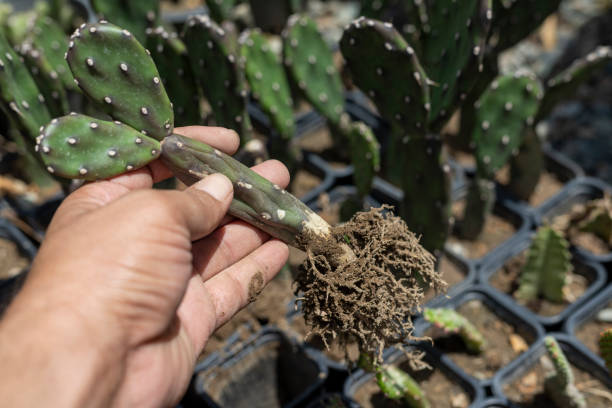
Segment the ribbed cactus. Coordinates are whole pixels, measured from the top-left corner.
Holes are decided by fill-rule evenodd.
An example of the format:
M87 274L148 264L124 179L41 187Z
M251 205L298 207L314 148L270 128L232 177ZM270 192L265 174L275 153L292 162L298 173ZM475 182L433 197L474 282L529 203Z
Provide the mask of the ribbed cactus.
M592 200L585 205L585 217L579 222L578 227L581 231L592 233L602 240L612 246L612 199L609 195L605 195L602 199Z
M173 106L176 126L198 125L202 122L199 93L185 45L178 37L177 32L170 32L164 26L153 27L146 30L147 39L146 44L159 71L161 79L168 93L169 98L173 101Z
M600 335L599 342L599 346L600 354L603 358L610 374L612 375L612 328L603 331Z
M172 106L155 65L151 61L149 53L129 31L105 22L84 26L76 30L72 36L67 55L68 63L78 85L95 105L114 119L128 124L142 133L159 140L171 134L174 119ZM115 48L112 54L105 52L111 45L121 43L121 48Z
M561 348L555 338L550 336L545 336L544 343L548 357L552 362L552 367L547 374L544 385L547 393L559 408L583 408L587 407L585 398L579 390L575 387L573 373L570 365Z
M568 248L569 244L563 236L553 228L545 226L539 228L527 253L527 259L520 276L520 285L515 295L520 301L530 301L535 299L540 295L552 302L562 302L564 298L564 287L567 280L567 275L572 271L571 254Z
M144 43L145 39L145 30L149 27L158 25L160 14L160 0L141 0L135 1L113 0L91 0L91 4L98 17L109 21L112 23L125 28L131 32L140 41Z
M241 60L237 44L233 42L233 38L223 29L206 16L195 16L188 20L183 36L193 70L206 98L210 103L215 121L218 126L225 127L236 130L241 137L243 145L252 139L252 126L247 110L248 93L243 64Z
M344 100L342 83L339 73L334 64L332 52L325 42L314 21L305 15L292 15L288 21L287 26L283 32L283 48L284 62L294 81L312 105L325 116L332 125L337 125L344 110Z
M288 80L281 60L281 56L272 50L266 38L258 29L243 32L239 40L241 56L245 59L245 70L247 79L254 97L259 103L268 116L281 137L287 140L291 139L295 133L295 122L293 112L293 104Z
M462 339L470 352L479 354L483 352L487 345L487 341L474 325L465 317L454 310L449 308L425 308L423 317L435 327L442 330L446 333L458 334Z

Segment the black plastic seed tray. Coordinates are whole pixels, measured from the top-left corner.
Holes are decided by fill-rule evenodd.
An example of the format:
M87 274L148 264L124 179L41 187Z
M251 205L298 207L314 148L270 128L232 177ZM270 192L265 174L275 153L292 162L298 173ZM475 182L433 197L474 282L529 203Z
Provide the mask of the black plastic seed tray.
M528 373L545 353L544 338L542 338L536 343L529 350L514 361L499 371L493 379L493 389L495 394L500 398L508 400L508 407L515 408L515 407L524 406L509 400L504 393L504 387ZM587 372L592 376L596 378L608 387L608 392L612 387L612 378L605 369L588 355L583 353L571 337L561 333L553 334L571 364ZM605 404L600 406L589 406L589 408L604 408Z
M605 364L603 358L590 349L577 338L575 336L581 329L584 324L591 320L612 301L612 284L610 284L602 291L587 302L567 319L563 327L563 332L570 336L574 336L576 348L578 348L583 354L588 355L591 359L595 361L603 368L605 368ZM612 323L608 323L608 327L612 328Z
M222 407L247 408L295 407L305 403L308 398L320 390L327 376L327 368L311 350L296 343L281 331L267 327L236 351L219 362L201 371L196 372L186 399L191 400L201 399L202 406L217 408Z
M62 191L41 203L34 203L22 198L16 197L17 198L7 197L7 201L11 208L13 208L21 219L25 221L39 234L43 236L55 212L66 196Z
M425 352L424 359L434 369L441 370L450 381L460 386L468 395L471 401L470 408L479 407L484 396L484 390L469 376L468 376L451 363L451 364L439 354L422 348L419 345L414 347ZM344 396L348 407L353 408L358 408L360 405L356 402L355 397L361 388L371 381L375 381L374 374L366 372L360 368L349 376L344 385ZM397 364L402 362L405 356L403 351L395 349L388 349L384 358L385 364Z
M538 226L551 222L557 216L561 215L570 211L575 204L584 203L588 201L601 198L606 194L612 194L612 186L611 186L599 179L587 177L580 177L571 182L562 190L561 194L557 195L554 199L550 200L538 209L533 214L535 225ZM596 262L607 263L612 263L612 252L600 255L594 254L582 248L577 248L577 251L586 258Z
M508 402L503 398L496 397L494 398L486 398L488 399L482 401L478 408L507 408L508 406Z
M36 248L28 238L16 227L5 218L0 218L0 238L7 241L13 242L16 246L20 255L29 261L27 266L21 271L15 275L4 279L0 278L0 315L4 311L21 287L29 269L29 264L34 258L37 252Z
M511 295L501 292L492 286L490 289L500 296L508 299L509 302L514 302L523 315L528 315L543 325L548 328L554 328L563 322L583 304L590 299L606 284L607 276L605 268L600 264L589 260L583 257L577 251L572 251L572 264L574 268L574 272L584 277L588 281L589 285L587 289L579 298L572 302L558 314L549 316L538 314L534 312L526 307L519 305ZM510 247L506 253L494 258L489 258L488 262L480 266L478 273L480 282L490 286L490 280L506 263L528 250L533 240L533 233L526 233Z
M518 308L515 303L504 297L500 296L485 285L475 285L450 299L435 306L455 309L470 301L477 300L481 302L500 319L508 323L514 327L515 331L532 343L535 343L544 333L543 327L531 316L524 314L522 310ZM483 389L491 385L492 378L484 379L478 379L468 374L456 364L446 355L440 350L435 347L435 340L433 346L430 342L426 341L419 344L430 353L439 355L440 360L464 377L471 378L473 382ZM414 335L418 337L425 336L425 334L432 325L421 316L415 323ZM521 358L520 354L513 362Z

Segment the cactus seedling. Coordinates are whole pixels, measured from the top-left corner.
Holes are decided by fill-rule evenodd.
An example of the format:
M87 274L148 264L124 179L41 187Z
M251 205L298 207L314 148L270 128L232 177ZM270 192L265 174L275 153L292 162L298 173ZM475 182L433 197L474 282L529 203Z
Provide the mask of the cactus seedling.
M484 337L472 323L465 317L458 313L454 310L449 308L425 308L424 313L424 318L431 323L437 328L441 329L448 334L458 334L464 342L468 351L478 354L482 353L486 347L487 343Z
M550 336L545 336L544 343L548 357L551 361L552 365L547 374L544 385L547 393L555 403L558 406L562 408L586 408L586 403L583 394L575 387L573 373L571 367L561 348L555 338Z
M553 302L562 302L564 298L564 289L568 273L572 271L571 256L568 248L569 244L561 234L551 227L539 227L527 255L527 260L520 277L520 285L515 297L523 301L529 301L535 299L540 295Z
M151 56L156 64L162 81L173 104L175 116L175 124L179 126L194 125L201 123L202 119L198 90L187 53L186 47L175 32L168 32L164 26L147 29L147 49L151 52Z
M612 376L612 328L603 331L600 335L599 344L600 353L604 360L607 368Z
M210 102L216 125L236 130L241 136L243 145L252 139L252 128L247 109L247 100L248 94L243 65L240 60L237 45L233 43L227 32L215 23L207 16L196 16L190 18L183 33L183 39L186 45L193 70L206 98Z
M121 105L108 113L115 118L123 117L122 123L105 122L79 115L67 116L53 121L42 130L37 146L43 160L52 172L74 178L107 177L134 169L156 159L158 155L180 180L189 185L212 173L222 173L230 179L235 190L229 213L296 247L306 250L307 256L302 272L297 279L297 289L303 293L303 308L306 320L313 327L312 332L324 339L335 338L344 346L356 341L362 351L381 361L383 348L411 338L410 312L423 302L423 287L444 288L444 283L434 269L433 257L418 244L418 240L402 221L380 209L358 214L346 224L333 228L296 198L227 155L203 143L173 133L174 123L161 81L153 81L157 74L154 63L130 33L106 22L83 26L75 36L72 52L75 62L88 64L87 57L98 61L100 55L118 55L121 59L126 50L139 57L139 77L131 79L133 98L120 101ZM142 133L142 118L130 114L140 109L143 100L150 95L152 83L158 87L154 98L147 101L152 112L159 112L149 124L148 135ZM99 99L98 75L84 75L79 80L86 96ZM84 33L103 34L103 41L97 49ZM125 73L115 60L107 64ZM81 72L82 66L70 64L72 70ZM99 131L105 132L105 138L100 138Z

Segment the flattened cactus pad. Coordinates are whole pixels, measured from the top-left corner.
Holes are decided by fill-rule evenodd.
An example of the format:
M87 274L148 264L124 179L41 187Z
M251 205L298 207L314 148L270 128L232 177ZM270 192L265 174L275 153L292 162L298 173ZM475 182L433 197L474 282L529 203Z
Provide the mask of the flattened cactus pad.
M132 32L141 41L145 41L145 31L147 27L155 25L160 15L160 0L91 0L91 5L99 17L108 20L112 23L125 28Z
M72 114L59 118L53 119L42 131L37 140L36 151L39 152L48 171L52 174L67 178L77 178L87 180L96 180L110 177L139 168L145 165L159 157L161 150L159 142L119 122L109 122L78 114Z
M72 36L67 54L68 63L79 86L95 105L114 119L122 122L158 140L172 133L174 125L173 109L156 67L148 52L129 31L105 22L80 26Z

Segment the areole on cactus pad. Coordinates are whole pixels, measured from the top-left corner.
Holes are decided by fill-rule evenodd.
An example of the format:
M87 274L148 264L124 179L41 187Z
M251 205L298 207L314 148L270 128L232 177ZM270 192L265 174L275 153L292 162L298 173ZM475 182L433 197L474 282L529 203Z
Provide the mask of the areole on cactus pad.
M203 143L174 133L174 119L172 107L153 61L147 52L129 32L106 22L81 26L72 37L67 57L75 79L85 94L99 104L114 121L106 121L75 114L55 119L40 131L36 147L49 171L64 177L92 180L107 178L142 167L159 157L183 183L190 185L212 173L222 173L230 179L234 188L234 196L229 213L263 230L272 236L307 252L307 258L297 279L297 289L302 295L305 318L312 326L312 332L321 336L325 342L337 338L341 344L356 342L362 351L381 361L383 347L410 339L412 330L410 313L422 304L425 289L432 287L437 290L444 288L444 283L434 269L434 257L420 246L417 238L402 221L385 208L357 214L351 221L334 229L298 199L231 157Z

